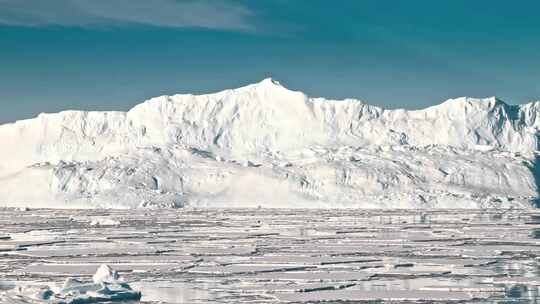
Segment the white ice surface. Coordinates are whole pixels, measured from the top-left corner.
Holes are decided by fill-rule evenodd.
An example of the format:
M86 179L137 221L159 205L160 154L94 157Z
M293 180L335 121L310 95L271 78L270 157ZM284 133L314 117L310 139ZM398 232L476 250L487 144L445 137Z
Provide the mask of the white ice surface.
M527 207L537 196L537 183L532 169L535 165L538 137L540 101L513 107L495 98L480 99L462 98L449 100L439 105L416 111L386 110L352 99L338 101L309 97L301 92L291 91L269 78L259 83L207 95L188 94L156 97L136 106L128 112L93 112L69 111L53 114L41 114L36 118L0 126L0 206L96 208L171 207L189 206L204 207L225 207L430 208Z
M107 265L101 265L93 277L93 282L84 282L68 277L59 289L54 286L42 285L27 285L16 288L0 295L0 302L4 299L9 303L40 303L75 304L97 303L106 302L138 300L141 298L141 293L137 291L132 290L128 284L121 281L116 271Z

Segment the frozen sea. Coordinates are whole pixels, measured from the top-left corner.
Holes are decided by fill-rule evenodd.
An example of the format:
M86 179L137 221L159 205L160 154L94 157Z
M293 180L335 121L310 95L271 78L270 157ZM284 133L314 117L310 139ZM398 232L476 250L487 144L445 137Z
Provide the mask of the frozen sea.
M131 210L86 210L0 209L0 303L18 303L14 292L29 286L60 285L69 277L87 281L101 264L107 264L120 273L132 288L142 293L141 303L319 303L397 302L424 303L540 303L540 210L365 210L205 209Z

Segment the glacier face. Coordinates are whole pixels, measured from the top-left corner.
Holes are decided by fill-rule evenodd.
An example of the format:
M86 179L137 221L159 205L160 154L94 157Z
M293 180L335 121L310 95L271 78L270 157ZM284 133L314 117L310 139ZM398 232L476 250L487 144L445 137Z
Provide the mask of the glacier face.
M0 206L81 207L109 207L113 208L201 206L222 207L303 207L426 208L527 207L538 195L535 167L538 138L540 101L519 106L508 105L495 98L480 99L462 98L449 100L439 105L415 111L381 109L354 99L338 100L311 98L300 92L288 90L272 79L266 79L259 83L207 95L177 95L156 97L136 106L128 112L93 112L69 111L53 114L41 114L36 118L0 126L0 160Z

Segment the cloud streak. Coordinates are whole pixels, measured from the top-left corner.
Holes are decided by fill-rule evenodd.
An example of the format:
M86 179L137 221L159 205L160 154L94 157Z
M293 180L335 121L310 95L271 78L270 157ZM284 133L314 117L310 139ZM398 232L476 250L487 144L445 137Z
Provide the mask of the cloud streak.
M250 21L254 14L247 7L225 0L110 0L0 0L0 24L17 26L38 27L55 25L73 27L119 26L133 24L176 28L191 27L243 31L253 30L253 25Z

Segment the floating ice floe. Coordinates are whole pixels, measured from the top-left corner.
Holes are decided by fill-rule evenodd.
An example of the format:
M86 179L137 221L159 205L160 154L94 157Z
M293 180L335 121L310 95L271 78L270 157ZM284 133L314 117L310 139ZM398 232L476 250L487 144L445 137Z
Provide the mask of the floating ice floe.
M90 223L91 226L115 226L120 225L120 221L109 218L94 218Z
M73 278L67 278L60 288L56 288L48 286L38 286L22 287L11 290L5 294L10 303L33 303L37 301L45 303L66 304L77 304L96 303L120 301L140 300L141 296L141 292L132 290L130 286L120 278L117 272L107 265L101 265L93 277L93 281L89 282L80 281Z

